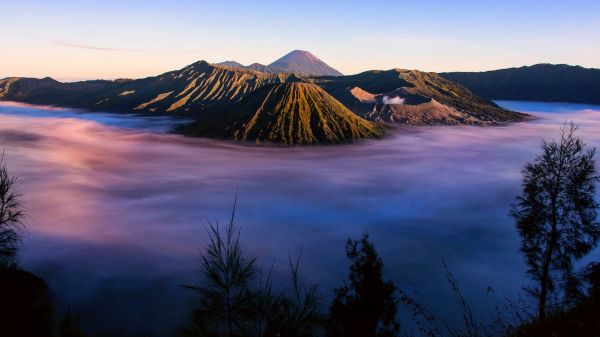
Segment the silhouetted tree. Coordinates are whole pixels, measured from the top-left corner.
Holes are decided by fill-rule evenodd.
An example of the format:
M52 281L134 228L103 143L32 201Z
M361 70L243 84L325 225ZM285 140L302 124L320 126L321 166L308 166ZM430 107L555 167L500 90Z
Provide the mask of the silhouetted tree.
M567 290L572 293L570 300L572 305L575 306L587 300L591 299L600 300L600 262L593 262L590 263L579 271L570 275L570 283L566 284L571 288Z
M251 283L255 276L255 258L246 257L240 243L240 232L234 227L235 203L230 220L223 233L217 224L215 225L209 222L208 236L210 241L206 252L202 254L201 284L197 286L187 286L197 293L197 304L192 313L191 325L186 328L186 334L193 336L209 336L246 337L247 322L252 313L251 309L252 299Z
M573 305L558 311L548 313L545 320L526 323L519 326L511 336L516 337L562 336L593 337L600 336L600 263L591 263L585 267L574 275L579 279L578 297L571 304Z
M324 316L320 310L321 299L318 292L318 285L307 282L302 278L299 267L300 256L294 263L290 256L289 260L290 276L290 285L279 293L273 292L271 284L271 276L270 272L265 283L259 287L258 291L253 292L252 301L252 309L253 313L248 336L265 337L310 337L321 336L323 331Z
M590 264L586 267L585 274L585 279L589 285L588 294L591 297L595 297L600 299L600 262L595 262Z
M399 332L399 324L396 319L397 305L397 300L394 295L395 287L391 281L384 281L382 276L383 264L372 243L368 241L369 237L366 232L360 240L355 241L348 239L346 246L346 255L351 260L350 273L347 278L348 283L339 288L335 289L335 296L330 309L330 336L335 337L380 337L397 336Z
M518 197L511 213L516 222L516 226L521 237L521 250L525 256L529 274L537 285L527 290L539 299L538 312L538 319L543 320L547 310L547 301L549 294L557 288L560 279L565 279L572 269L573 261L582 257L596 245L600 235L600 226L596 221L598 204L593 200L598 179L596 175L594 159L595 148L588 149L581 139L575 136L576 126L572 123L562 126L559 141L543 142L542 153L523 169L522 195Z
M210 223L208 228L209 244L206 251L202 256L201 284L197 286L186 286L197 293L197 303L191 314L191 323L184 329L183 334L188 336L235 337L317 337L322 330L323 316L319 310L320 302L317 285L305 282L302 278L299 269L299 257L294 264L290 257L290 287L279 293L273 291L271 270L263 280L261 271L255 267L256 259L247 257L240 244L240 231L234 226L235 204L229 223L223 232L217 225Z
M18 231L22 225L22 220L24 216L24 212L20 200L20 196L15 190L15 183L18 178L10 176L4 158L4 153L0 159L0 267L5 266L9 266L15 262L17 251L19 246L20 238Z
M276 336L303 337L312 337L321 335L324 319L324 317L320 310L321 299L319 295L317 284L307 282L302 278L299 267L300 255L294 263L289 257L290 279L290 287L280 295L280 299L278 313L279 318L274 323L274 331L276 331Z

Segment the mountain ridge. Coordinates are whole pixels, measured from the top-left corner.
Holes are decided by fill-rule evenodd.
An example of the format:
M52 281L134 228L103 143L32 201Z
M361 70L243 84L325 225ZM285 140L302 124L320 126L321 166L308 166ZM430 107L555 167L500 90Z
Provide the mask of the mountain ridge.
M47 79L15 78L0 80L0 99L9 99L34 104L57 105L66 107L81 108L97 111L135 112L145 114L163 113L192 115L200 113L211 106L235 104L247 95L265 84L278 83L297 80L294 74L269 74L246 69L232 69L228 67L211 65L205 61L198 61L183 68L156 76L133 80L117 81L88 81L64 83Z
M440 75L452 81L462 84L476 94L489 99L508 100L520 100L600 104L600 69L582 67L564 64L556 64L542 63L533 65L478 72L454 72L440 73Z

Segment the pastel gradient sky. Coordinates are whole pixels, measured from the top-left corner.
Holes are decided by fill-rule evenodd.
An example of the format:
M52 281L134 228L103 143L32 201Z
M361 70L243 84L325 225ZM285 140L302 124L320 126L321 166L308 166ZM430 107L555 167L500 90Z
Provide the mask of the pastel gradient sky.
M439 1L435 0L341 1L312 0L294 1L196 1L173 0L70 1L0 0L0 78L11 76L53 77L67 80L96 78L141 77L154 75L179 68L201 59L211 62L234 60L246 64L254 62L269 63L291 50L298 49L308 50L347 75L370 69L408 68L430 71L484 70L541 63L565 63L600 68L600 0L548 1L507 0L501 1Z

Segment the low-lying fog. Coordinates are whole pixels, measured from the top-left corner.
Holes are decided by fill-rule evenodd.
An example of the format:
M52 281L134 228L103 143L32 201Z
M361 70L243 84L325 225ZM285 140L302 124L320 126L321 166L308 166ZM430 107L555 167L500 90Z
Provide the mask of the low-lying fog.
M320 284L323 295L329 297L348 271L343 242L349 237L358 238L366 229L384 260L386 274L402 288L408 278L437 312L454 317L453 297L444 277L441 262L444 257L477 313L486 313L494 304L486 289L491 285L499 297L516 297L527 282L517 234L508 210L520 188L520 169L539 152L541 139L555 138L563 121L574 120L580 127L579 134L590 144L600 146L600 106L514 102L498 102L505 107L534 114L539 119L502 127L426 127L399 129L387 139L346 146L286 148L252 147L159 133L174 123L166 118L146 118L86 113L10 104L0 105L0 142L11 174L19 176L17 187L27 207L27 227L21 259L23 267L46 279L53 291L59 316L68 308L80 317L83 332L134 335L152 331L154 336L169 335L184 321L190 294L179 286L196 281L200 250L207 242L205 227L208 220L227 222L237 190L239 194L236 221L242 229L242 242L248 253L259 257L259 263L268 269L275 258L278 282L284 282L288 251L294 256L302 249L302 267L307 278ZM405 323L410 316L406 308L400 309Z

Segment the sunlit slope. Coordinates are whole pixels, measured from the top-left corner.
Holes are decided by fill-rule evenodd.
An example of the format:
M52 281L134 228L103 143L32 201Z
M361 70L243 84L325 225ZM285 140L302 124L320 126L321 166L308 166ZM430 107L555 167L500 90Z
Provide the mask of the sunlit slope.
M246 69L233 69L223 66L216 66L200 61L179 70L166 73L158 76L135 80L99 81L89 81L70 83L61 83L48 78L40 80L23 78L4 79L0 84L0 99L39 104L47 104L107 111L136 112L153 114L164 113L174 114L183 113L190 115L201 112L210 106L235 104L250 93L267 84L283 83L295 76L284 74L268 74Z
M318 86L313 84L296 82L272 85L262 88L229 111L217 111L207 115L191 125L181 128L180 131L189 135L230 139L241 141L282 143L287 145L300 144L314 144L321 143L332 144L352 142L360 139L378 137L382 135L383 131L378 125L358 117L338 101Z

